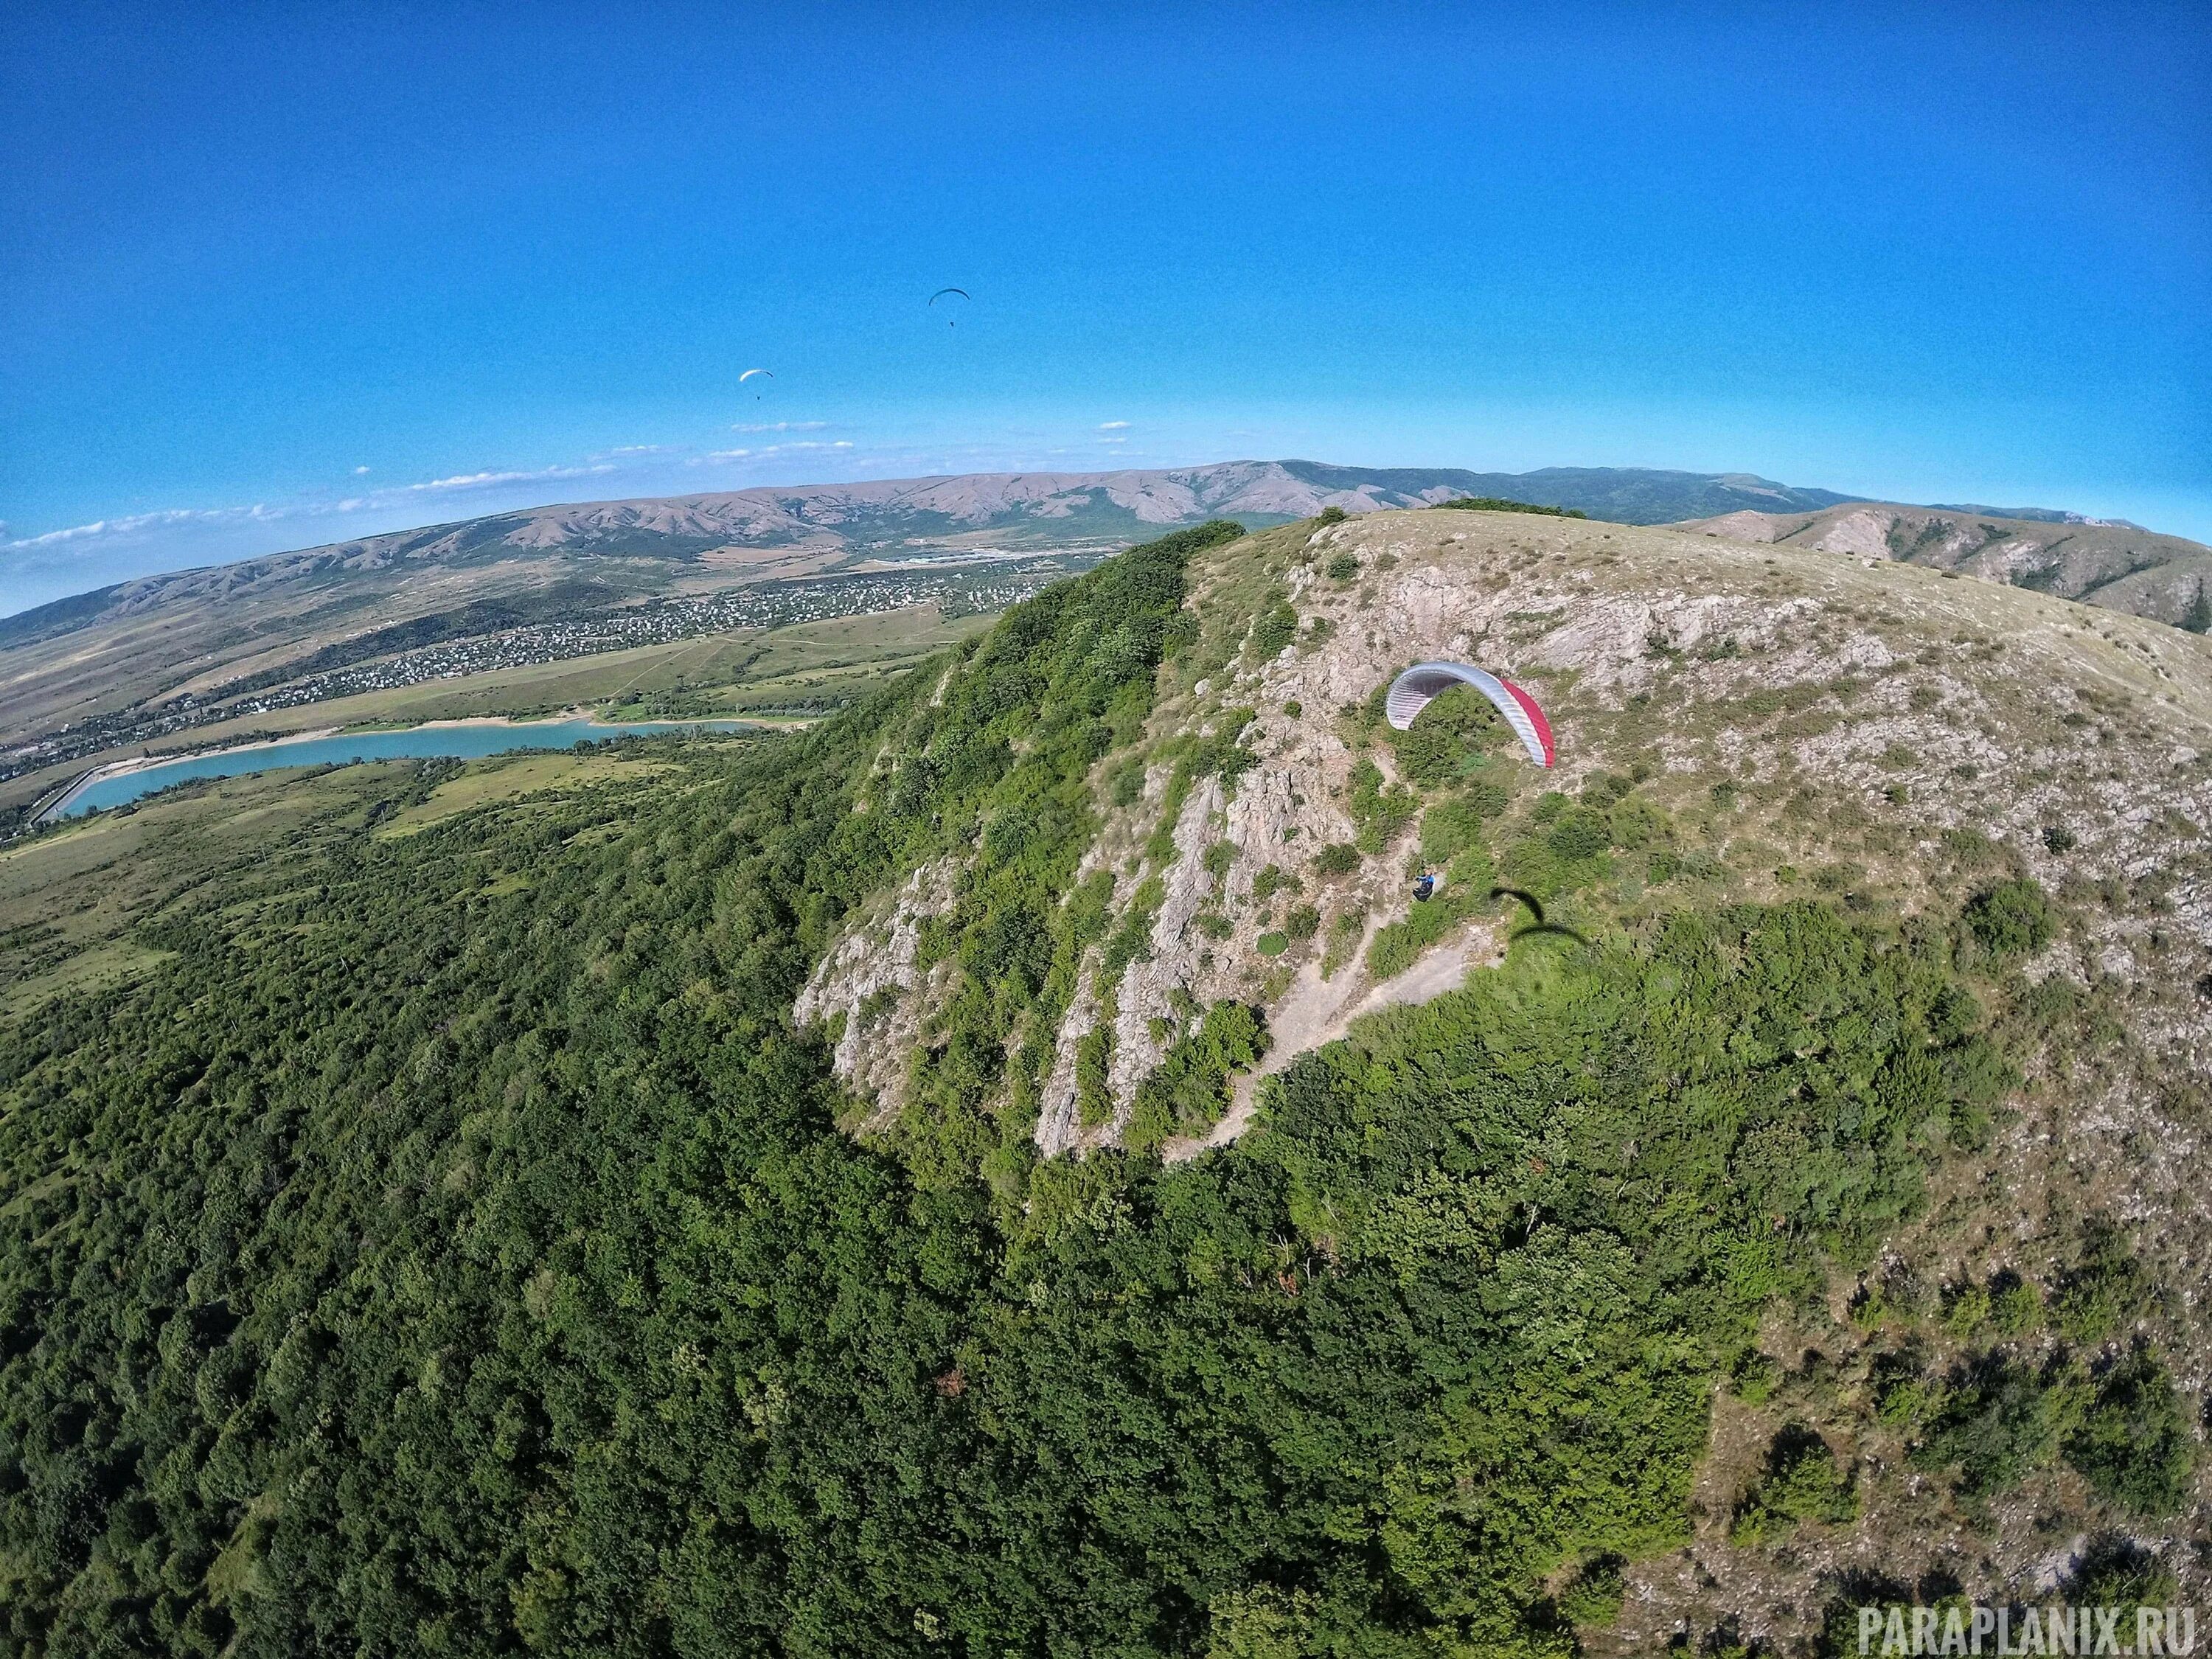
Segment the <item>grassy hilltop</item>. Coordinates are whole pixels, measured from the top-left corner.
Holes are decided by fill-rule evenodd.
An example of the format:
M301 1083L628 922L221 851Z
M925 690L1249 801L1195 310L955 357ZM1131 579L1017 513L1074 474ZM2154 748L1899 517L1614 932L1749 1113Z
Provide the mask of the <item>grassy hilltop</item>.
M23 1652L1553 1654L1823 1648L1840 1607L1905 1593L2027 1596L2056 1554L2082 1601L2124 1572L2185 1601L2208 1585L2203 1458L2206 1074L2212 1070L2212 648L2160 624L1912 568L1523 514L1413 511L1169 535L1054 587L809 731L788 737L210 785L0 854L0 1617ZM1442 698L1404 735L1380 724L1374 694L1407 660L1449 653L1510 672L1551 710L1563 765L1536 774L1478 704ZM1528 892L1565 933L1528 935L1497 884Z

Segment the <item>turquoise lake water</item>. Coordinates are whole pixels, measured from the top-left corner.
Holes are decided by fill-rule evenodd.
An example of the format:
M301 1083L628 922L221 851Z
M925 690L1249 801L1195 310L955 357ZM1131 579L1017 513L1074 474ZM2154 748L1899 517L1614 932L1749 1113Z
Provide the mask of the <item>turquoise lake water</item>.
M745 721L655 722L602 725L586 720L514 725L467 724L302 738L264 746L210 752L98 780L46 813L47 818L71 817L119 805L186 780L239 775L285 767L319 766L398 758L445 757L472 758L520 750L568 748L580 741L597 741L627 735L651 736L678 732L746 730Z

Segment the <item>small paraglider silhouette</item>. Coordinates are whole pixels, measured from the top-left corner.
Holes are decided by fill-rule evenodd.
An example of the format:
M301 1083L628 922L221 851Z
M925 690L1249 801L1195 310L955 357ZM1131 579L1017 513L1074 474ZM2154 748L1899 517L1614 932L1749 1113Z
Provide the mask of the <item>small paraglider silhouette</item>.
M741 386L746 381L756 376L774 378L773 372L762 368L753 368L742 372L738 377L738 382ZM760 401L761 393L756 391L756 401Z
M1490 891L1491 898L1509 897L1517 900L1529 910L1534 919L1532 924L1510 931L1507 944L1536 934L1552 934L1563 936L1586 946L1590 943L1586 937L1572 928L1547 921L1543 907L1535 896L1522 890L1495 886Z
M955 287L948 287L940 289L933 294L927 303L928 307L933 308L939 300L955 295L964 301L971 298L964 289ZM957 327L957 320L948 313L948 327Z

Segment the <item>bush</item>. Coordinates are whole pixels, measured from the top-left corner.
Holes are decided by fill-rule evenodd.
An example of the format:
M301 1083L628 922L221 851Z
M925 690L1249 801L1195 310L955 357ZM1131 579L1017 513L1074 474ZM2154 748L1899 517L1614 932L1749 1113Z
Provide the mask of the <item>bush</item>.
M1356 844L1361 851L1373 854L1387 849L1413 821L1420 808L1419 798L1401 784L1386 783L1379 769L1370 760L1362 757L1352 768L1348 809L1358 829Z
M1254 623L1250 635L1250 646L1255 655L1262 660L1271 659L1284 648L1295 641L1298 627L1297 615L1288 601L1278 601L1266 611Z
M2054 930L2052 916L2042 887L2032 878L2023 878L2005 881L1977 895L1966 906L1964 919L1972 939L1989 954L2001 960L2037 954L2051 941Z
M1589 515L1579 510L1522 502L1504 498L1487 497L1461 497L1437 504L1441 510L1474 510L1527 514L1585 520Z
M1346 875L1356 870L1360 864L1360 853L1353 844L1340 842L1324 846L1315 854L1312 863L1316 872L1324 878Z
M1550 827L1547 839L1553 851L1564 860L1573 861L1593 858L1605 852L1611 843L1609 825L1604 815L1578 806L1561 814Z
M1480 818L1471 805L1461 800L1447 800L1430 808L1423 816L1420 827L1420 851L1423 860L1431 866L1443 866L1461 852L1481 845Z
M2196 1455L2188 1422L2170 1377L2146 1346L2140 1345L2112 1362L2096 1380L2095 1391L2077 1431L2066 1444L2066 1458L2103 1498L2141 1517L2175 1515L2186 1503Z
M1333 580L1341 582L1347 582L1357 577L1361 565L1357 556L1347 552L1340 552L1331 557L1325 567L1326 574Z
M2051 1461L2079 1417L2081 1394L2077 1374L2056 1361L2040 1375L2002 1350L1972 1358L1932 1395L1934 1407L1924 1437L1910 1450L1912 1462L1928 1470L1957 1468L1960 1489L1978 1498L2010 1490L2032 1471Z
M1293 908L1285 919L1284 930L1291 939L1302 942L1313 937L1318 930L1320 920L1319 911L1314 906L1308 904Z
M1839 1464L1820 1434L1802 1424L1785 1426L1770 1446L1766 1471L1740 1506L1730 1526L1730 1540L1741 1544L1756 1543L1784 1534L1800 1522L1839 1524L1856 1519L1861 1504L1850 1471Z
M1246 1005L1223 1000L1208 1008L1198 1031L1177 1040L1152 1075L1139 1086L1124 1142L1133 1153L1149 1152L1171 1135L1200 1133L1217 1120L1228 1102L1231 1079L1235 1072L1248 1068L1264 1052L1267 1040L1259 1011Z
M1415 785L1433 790L1471 776L1486 763L1486 752L1501 743L1507 731L1487 699L1467 687L1454 687L1440 695L1422 708L1409 728L1402 732L1385 728L1402 774Z
M2085 1227L2082 1250L2078 1261L2061 1273L2051 1300L2051 1312L2057 1328L2077 1341L2094 1344L2106 1341L2148 1312L2153 1297L2153 1286L2145 1270L2129 1249L2124 1231L2106 1218L2094 1218Z
M1587 1626L1610 1626L1619 1616L1625 1595L1624 1569L1626 1563L1618 1555L1602 1555L1584 1563L1557 1599L1560 1613L1575 1625Z
M1287 950L1290 940L1285 932L1272 931L1259 934L1255 946L1261 955L1271 957L1279 956Z

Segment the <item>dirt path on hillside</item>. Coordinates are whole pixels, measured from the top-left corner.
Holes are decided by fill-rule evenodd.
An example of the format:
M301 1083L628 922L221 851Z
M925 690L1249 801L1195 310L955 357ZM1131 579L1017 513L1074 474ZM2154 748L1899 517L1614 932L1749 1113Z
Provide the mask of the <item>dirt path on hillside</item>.
M1479 922L1464 927L1457 934L1428 949L1404 974L1376 985L1363 971L1346 966L1333 980L1322 980L1316 961L1306 963L1281 1002L1267 1015L1272 1046L1257 1067L1237 1079L1229 1110L1205 1137L1171 1139L1161 1148L1164 1162L1184 1161L1207 1149L1228 1144L1250 1126L1261 1080L1284 1069L1300 1056L1344 1036L1356 1019L1390 1006L1421 1004L1459 988L1470 967L1493 964L1500 957L1494 926ZM1372 926L1352 960L1363 960L1374 930Z

